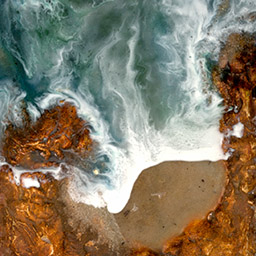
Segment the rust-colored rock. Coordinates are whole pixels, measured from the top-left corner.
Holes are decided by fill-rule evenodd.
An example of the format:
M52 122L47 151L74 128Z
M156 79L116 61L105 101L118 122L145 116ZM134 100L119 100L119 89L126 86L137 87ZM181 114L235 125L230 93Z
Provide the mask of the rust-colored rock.
M135 251L130 255L133 256L158 256L159 254L150 250L149 250L145 248L141 248L140 250L136 251Z
M27 178L37 179L40 184L39 188L34 187L28 188L15 185L12 170L6 165L0 167L0 256L7 256L77 256L118 255L110 251L111 246L99 240L98 235L94 228L90 225L82 232L74 229L70 224L70 216L64 211L65 205L61 199L60 195L62 187L66 188L67 179L60 181L56 180L49 175L38 173L31 174L27 173L21 176L21 181Z
M5 135L3 143L3 155L6 159L6 161L14 166L20 166L29 169L35 169L43 167L56 166L61 162L66 162L71 163L87 156L92 149L92 141L89 135L87 122L78 117L75 106L64 102L60 102L60 105L44 111L40 118L34 123L30 119L25 109L24 112L24 123L22 127L16 127L12 124L8 125L5 131Z
M64 236L60 218L56 212L54 200L57 194L57 188L56 183L53 179L42 174L37 174L29 175L31 178L37 176L38 179L43 179L48 182L43 183L40 189L34 188L27 189L20 186L16 186L12 173L8 166L2 166L0 170L0 220L1 224L0 243L0 255L55 255L54 252L57 252L62 247L62 243Z

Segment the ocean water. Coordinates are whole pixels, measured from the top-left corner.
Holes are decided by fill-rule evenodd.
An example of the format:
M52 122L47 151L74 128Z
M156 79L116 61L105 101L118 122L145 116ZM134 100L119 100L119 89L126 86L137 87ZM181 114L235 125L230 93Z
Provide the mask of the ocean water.
M109 211L115 213L122 210L129 198L133 184L143 169L167 160L183 160L188 161L209 160L214 161L227 158L222 152L221 147L223 136L218 130L219 124L223 111L222 100L211 82L211 67L217 62L220 49L230 33L247 31L254 32L255 24L253 17L256 6L256 2L243 0L220 1L216 0L24 0L2 0L0 4L0 103L1 135L5 127L7 118L19 126L21 103L25 100L32 119L36 120L44 110L64 99L77 106L79 116L88 121L90 125L91 136L98 144L95 159L83 159L89 163L86 169L76 166L72 166L74 177L69 191L74 200L100 207L107 206ZM57 170L49 170L56 174Z

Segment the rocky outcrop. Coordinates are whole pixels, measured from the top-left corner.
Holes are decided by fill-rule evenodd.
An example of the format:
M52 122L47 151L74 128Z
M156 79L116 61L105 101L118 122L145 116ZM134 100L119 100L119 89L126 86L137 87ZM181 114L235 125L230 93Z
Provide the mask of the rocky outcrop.
M113 245L113 239L104 236L104 223L101 231L93 221L96 217L98 222L104 222L104 218L95 211L93 216L88 220L84 221L74 218L76 210L74 209L67 208L67 195L63 191L67 191L68 183L68 179L64 179L59 181L50 176L41 173L25 174L21 175L21 185L17 187L12 171L6 164L0 168L0 255L7 256L82 256L110 255L108 256L124 255L128 255L126 248L120 249ZM26 179L37 180L41 187L33 187L27 188L22 185ZM89 211L85 207L80 211ZM110 221L108 218L105 223Z
M31 120L25 109L23 112L23 123L19 128L11 123L7 126L4 137L2 154L5 158L7 162L14 166L19 166L28 169L34 169L53 166L57 166L62 162L70 164L79 162L79 158L86 158L92 150L92 141L89 134L88 125L84 120L78 117L76 107L68 103L60 102L60 105L56 106L44 111L40 118L34 123Z

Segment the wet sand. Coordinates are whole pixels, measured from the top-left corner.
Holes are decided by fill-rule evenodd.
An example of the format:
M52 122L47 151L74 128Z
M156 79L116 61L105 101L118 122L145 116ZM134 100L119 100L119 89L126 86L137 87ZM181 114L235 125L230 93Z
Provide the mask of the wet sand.
M225 182L225 171L221 161L215 163L206 161L204 162L166 162L143 171L135 183L130 200L121 213L114 216L126 241L131 247L144 246L153 249L160 252L164 243L173 236L180 234L185 227L193 220L205 217L208 212L216 206L224 190Z
M225 184L225 171L222 162L218 162L214 163L207 161L203 162L166 162L143 171L135 183L130 199L123 211L118 214L113 215L105 209L98 209L81 203L77 204L69 198L66 185L63 186L60 200L64 203L63 213L68 219L69 224L75 232L82 233L88 232L88 227L94 234L89 242L96 244L108 244L109 251L107 255L129 255L129 248L137 248L143 246L150 248L156 251L161 251L165 242L174 236L179 235L186 226L193 220L202 218L206 216L208 212L216 206L223 192Z

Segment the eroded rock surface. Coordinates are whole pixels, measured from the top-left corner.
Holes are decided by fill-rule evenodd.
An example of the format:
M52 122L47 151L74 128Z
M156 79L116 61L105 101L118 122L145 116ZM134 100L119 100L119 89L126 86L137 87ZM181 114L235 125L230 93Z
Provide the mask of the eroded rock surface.
M44 111L40 118L34 123L30 119L25 109L24 112L23 123L19 128L11 123L7 126L3 143L3 155L6 159L7 162L14 166L20 166L29 169L35 169L44 167L57 166L62 162L72 163L79 162L79 158L84 158L88 156L88 153L92 151L92 141L89 135L88 124L82 119L78 117L75 106L65 102L60 102L60 106L56 106Z
M121 245L122 238L118 237L118 231L116 237L111 237L104 232L105 227L110 226L109 224L111 217L107 216L103 219L103 214L100 214L100 210L94 211L94 215L81 219L73 216L77 213L77 209L71 209L72 204L68 204L68 195L62 191L67 191L68 179L64 179L59 181L47 175L41 173L25 174L21 175L21 184L24 179L36 179L40 184L39 188L34 187L26 188L21 185L17 186L15 183L12 171L6 164L0 168L0 256L51 256L73 256L122 255L128 255L127 248ZM92 213L89 206L84 205L80 207L76 205L84 216ZM93 221L96 217L100 225Z

